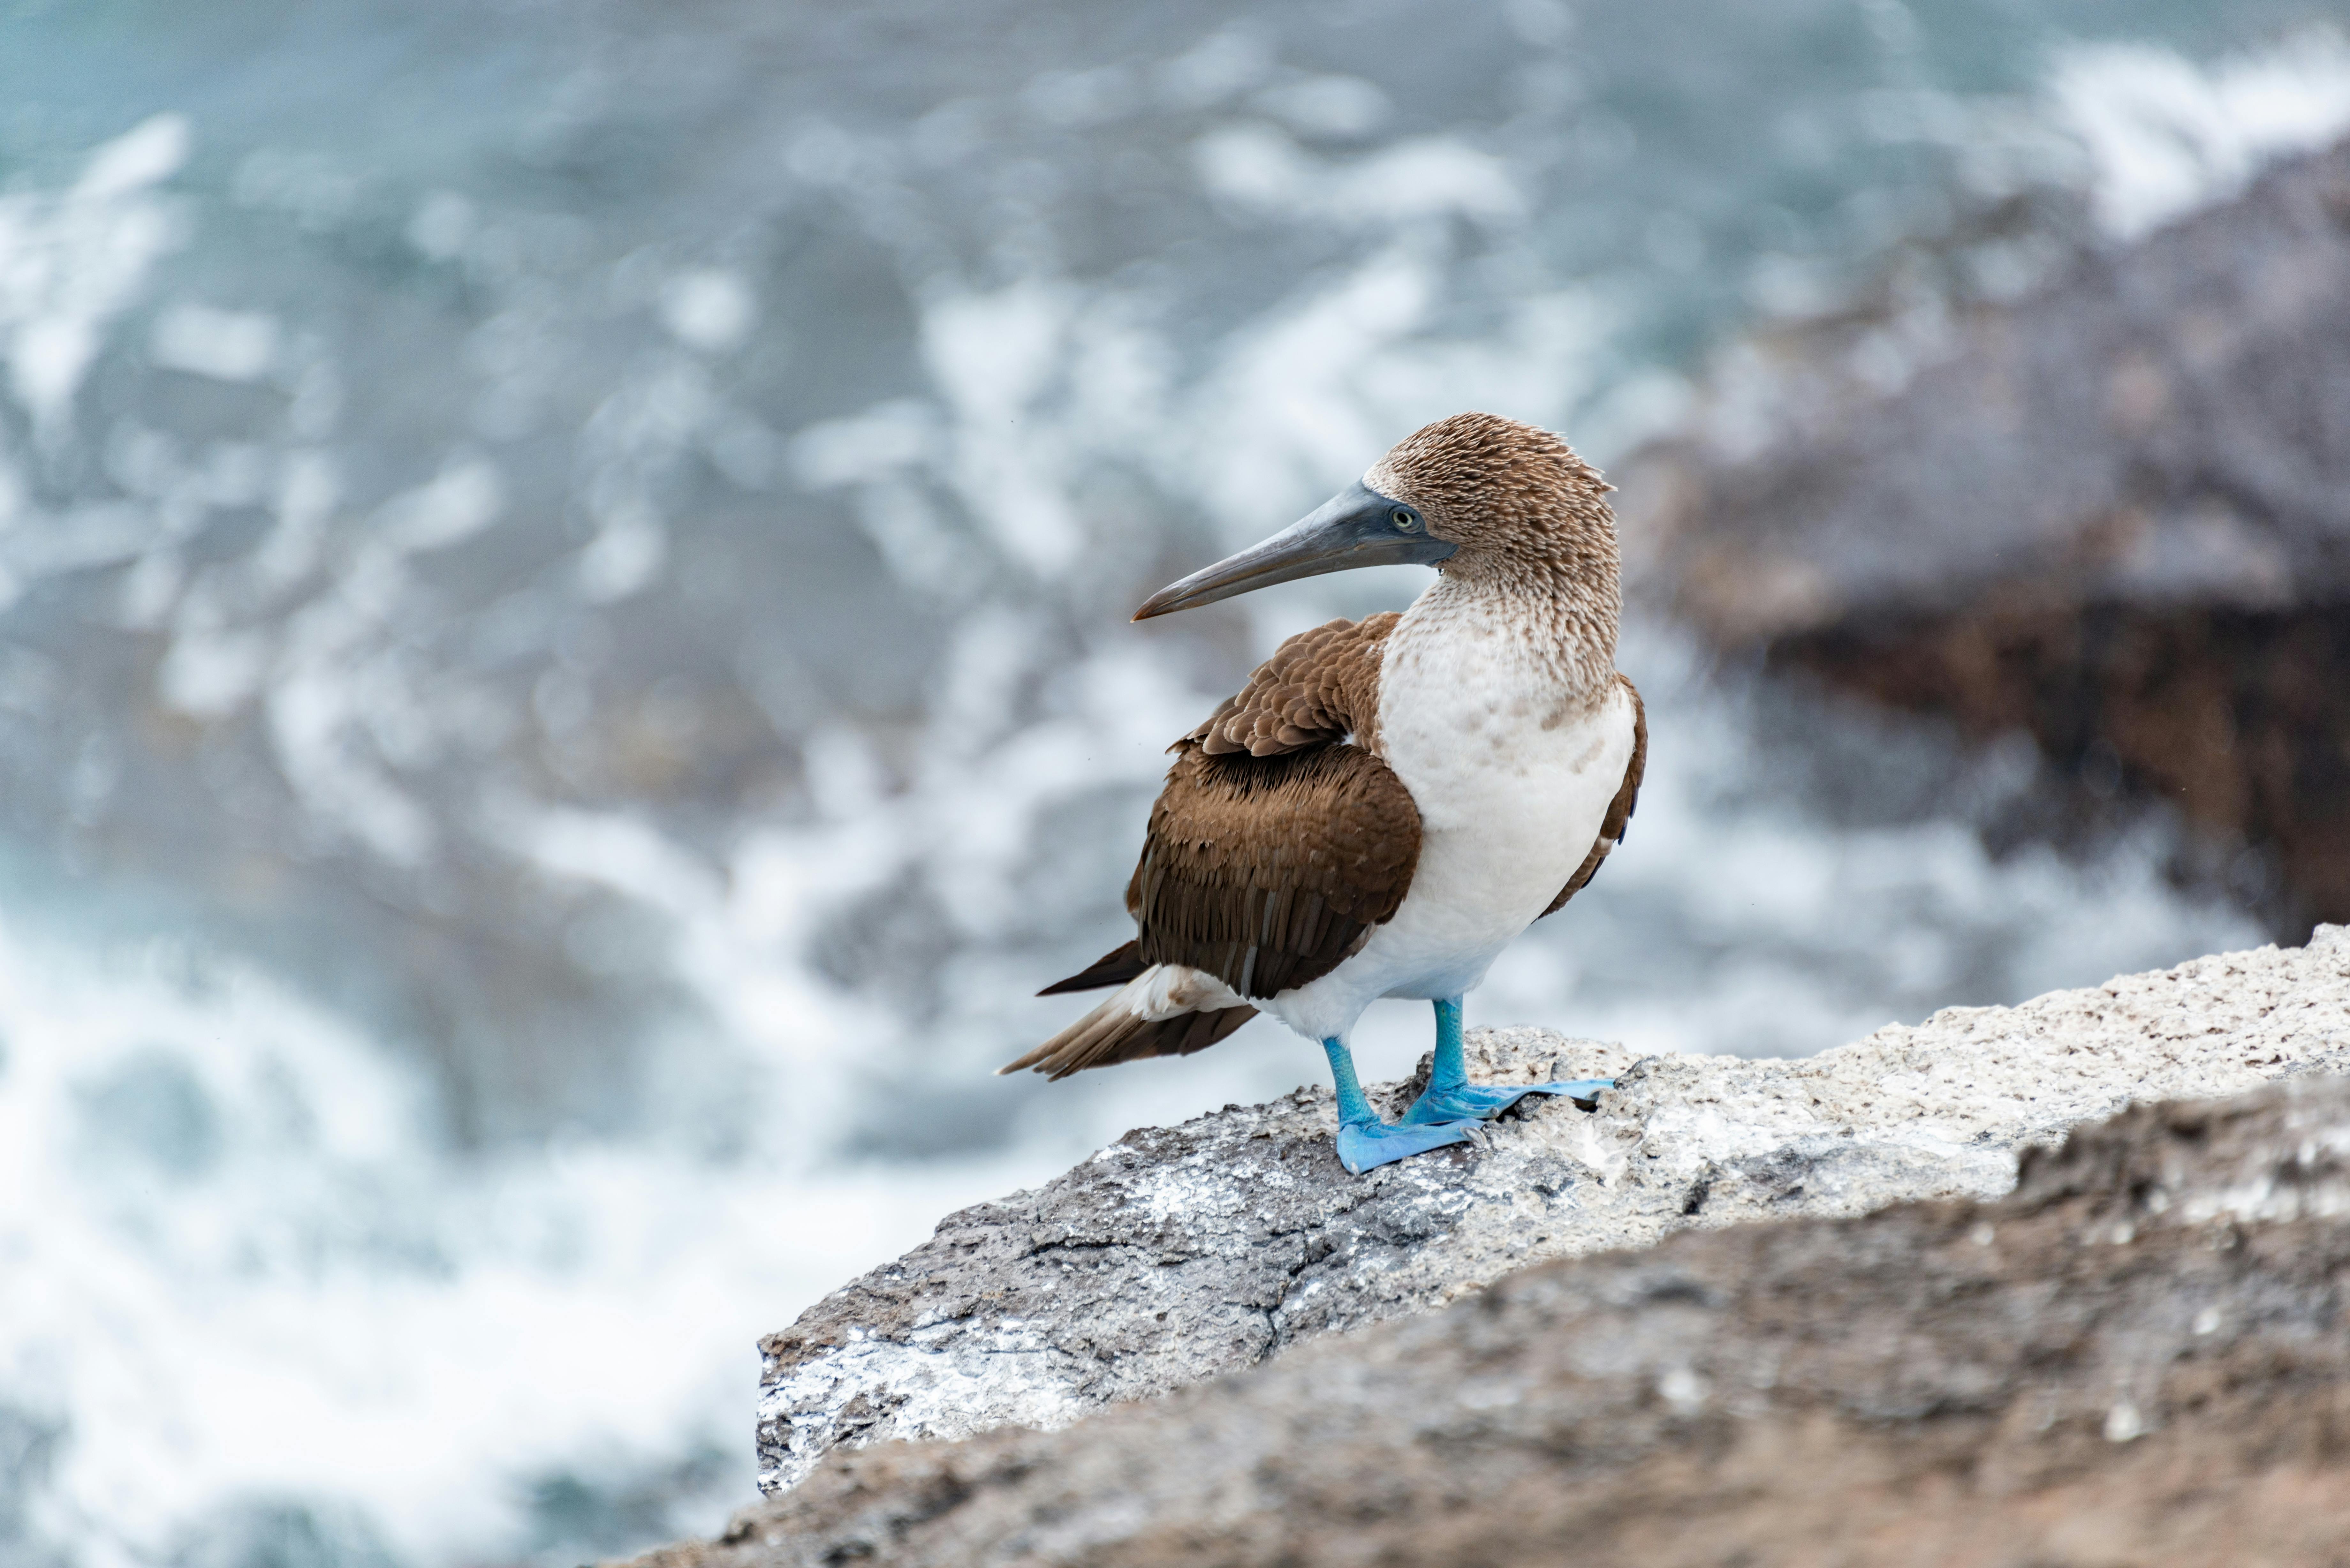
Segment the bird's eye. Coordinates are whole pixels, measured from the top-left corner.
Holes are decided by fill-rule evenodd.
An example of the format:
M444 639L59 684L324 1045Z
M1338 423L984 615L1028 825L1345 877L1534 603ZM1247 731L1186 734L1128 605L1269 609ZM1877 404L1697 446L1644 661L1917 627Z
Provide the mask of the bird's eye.
M1399 531L1407 533L1417 533L1421 527L1420 519L1411 511L1399 507L1391 514L1392 524Z

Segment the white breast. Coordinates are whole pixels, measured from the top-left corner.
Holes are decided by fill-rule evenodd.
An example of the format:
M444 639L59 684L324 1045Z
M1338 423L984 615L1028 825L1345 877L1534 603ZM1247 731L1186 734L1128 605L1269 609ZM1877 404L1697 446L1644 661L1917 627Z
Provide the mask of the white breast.
M1503 947L1540 916L1586 857L1629 763L1636 729L1632 699L1613 682L1596 705L1561 691L1555 666L1482 607L1451 601L1439 588L1417 604L1390 639L1380 675L1378 749L1411 794L1423 821L1423 845L1411 886L1395 919L1375 929L1364 948L1323 979L1260 1004L1315 1039L1345 1034L1369 1002L1380 996L1446 998L1475 987Z

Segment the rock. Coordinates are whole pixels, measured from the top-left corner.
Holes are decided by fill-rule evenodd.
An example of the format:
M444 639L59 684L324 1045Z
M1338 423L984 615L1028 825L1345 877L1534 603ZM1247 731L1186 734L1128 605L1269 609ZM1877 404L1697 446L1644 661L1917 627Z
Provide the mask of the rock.
M2018 1152L2137 1100L2224 1095L2300 1072L2350 1068L2350 930L2325 927L2309 948L2228 954L2006 1008L1954 1009L1811 1058L1647 1057L1529 1029L1472 1032L1471 1058L1491 1081L1614 1075L1595 1113L1552 1100L1493 1127L1482 1141L1351 1178L1335 1161L1328 1092L1306 1088L1274 1103L1132 1133L1049 1185L949 1216L924 1246L838 1291L764 1343L758 1438L763 1491L797 1484L829 1450L889 1439L961 1438L1003 1426L1059 1428L1107 1405L1156 1397L1266 1360L1304 1342L1432 1309L1536 1261L1652 1244L1670 1231L1799 1216L1853 1215L1904 1199L1994 1196L2009 1189ZM1375 1093L1393 1115L1417 1085Z
M1618 475L1638 593L1666 604L1722 650L1748 650L1886 703L1954 716L1974 733L2028 730L2053 760L2101 793L2123 783L2178 804L2218 842L2262 846L2271 873L2241 889L2289 935L2350 911L2350 143L2274 169L2241 196L2126 248L2086 255L2064 279L2017 303L1814 325L1753 343L1726 362L1689 431L1631 458Z
M719 1540L655 1552L639 1568L792 1568L870 1557L895 1564L1285 1564L1572 1562L1589 1565L2039 1564L2338 1563L2350 1531L2350 1081L2307 1075L2229 1101L2137 1107L2048 1151L2027 1149L2017 1190L2000 1202L1947 1201L1669 1238L1660 1246L1527 1268L1447 1310L1324 1342L1157 1403L1107 1409L1059 1432L1006 1431L953 1445L896 1445L834 1457L797 1490L744 1513ZM2140 999L2141 1040L2226 1039L2233 1050L2341 1057L2345 945L2337 935L2318 976L2265 993L2268 954L2213 961L2157 985L2052 999L2061 1008L1958 1020L2043 1042L2057 1061L2064 1036L2032 1036L2035 1025L2070 1019L2083 1051L2112 1060L2119 1010ZM2205 1005L2233 977L2244 1012Z

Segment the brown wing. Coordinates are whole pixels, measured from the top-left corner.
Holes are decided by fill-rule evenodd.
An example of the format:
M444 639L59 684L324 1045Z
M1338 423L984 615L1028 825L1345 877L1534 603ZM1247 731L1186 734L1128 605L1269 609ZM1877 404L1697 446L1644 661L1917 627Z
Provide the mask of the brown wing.
M1625 837L1628 822L1634 812L1644 772L1648 733L1643 702L1631 682L1618 672L1617 678L1633 701L1635 715L1635 745L1621 784L1606 815L1598 835L1583 863L1559 894L1544 911L1544 916L1555 912L1589 883L1605 859Z
M1173 748L1179 754L1151 815L1145 848L1127 894L1139 936L1041 994L1120 986L1157 962L1180 962L1216 976L1242 995L1262 998L1326 974L1399 908L1418 859L1421 832L1418 810L1401 782L1365 745L1340 743L1374 728L1380 654L1399 616L1389 612L1357 622L1336 620L1287 639L1236 696ZM1056 1078L1087 1067L1201 1050L1226 1036L1255 1012L1246 1006L1194 1012L1155 1022L1133 1018L1112 1000L1002 1071L1034 1067Z
M1411 881L1422 841L1419 815L1406 787L1386 764L1359 745L1336 744L1271 756L1211 755L1188 739L1152 812L1144 854L1128 889L1127 905L1138 921L1140 957L1146 961L1182 963L1217 976L1240 995L1259 999L1319 979L1359 947L1372 927L1392 918Z

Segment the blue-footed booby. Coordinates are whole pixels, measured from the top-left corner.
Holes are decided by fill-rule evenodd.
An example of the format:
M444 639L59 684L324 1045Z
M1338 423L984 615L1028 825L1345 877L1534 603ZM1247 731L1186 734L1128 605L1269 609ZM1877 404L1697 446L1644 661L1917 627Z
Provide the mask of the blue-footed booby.
M1339 1158L1354 1173L1452 1143L1531 1092L1592 1097L1606 1079L1484 1088L1466 1080L1461 1005L1508 942L1585 887L1626 833L1645 765L1646 722L1638 693L1614 667L1621 602L1617 535L1603 478L1554 433L1491 414L1463 413L1425 426L1394 447L1353 484L1287 530L1155 593L1135 615L1138 621L1312 575L1387 563L1433 565L1440 576L1407 610L1332 622L1290 638L1204 722L1180 739L1125 899L1139 936L1041 995L1116 987L1114 995L1002 1072L1031 1068L1058 1078L1087 1068L1202 1050L1262 1010L1324 1046L1336 1086ZM1347 1038L1369 1002L1385 996L1433 1002L1437 1045L1430 1085L1397 1124L1382 1122L1361 1090Z

